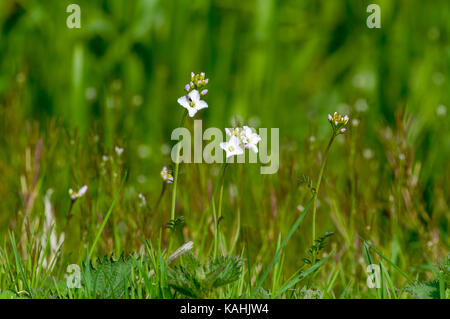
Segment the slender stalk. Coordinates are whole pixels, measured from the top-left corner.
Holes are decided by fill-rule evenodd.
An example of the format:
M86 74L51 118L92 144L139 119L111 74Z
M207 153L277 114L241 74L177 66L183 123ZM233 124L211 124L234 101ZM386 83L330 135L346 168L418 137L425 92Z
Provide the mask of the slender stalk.
M313 212L312 233L312 245L314 245L314 242L316 238L316 220L317 198L322 178L325 166L326 166L327 157L331 146L336 136L336 134L333 130L333 133L330 139L326 149L324 155L319 173L316 187L315 188L313 198Z
M213 257L215 260L217 256L218 244L218 220L216 212L215 201L215 196L220 184L219 208L218 206L219 214L219 218L221 214L222 199L225 171L228 163L224 162L222 165L222 170L216 183L211 200L212 204L212 211L214 223L214 248Z
M67 219L66 224L63 230L63 233L66 233L68 229L69 224L72 217L72 211L74 204L76 200L73 200L72 198L71 203L69 207L67 215Z
M180 143L178 143L175 167L174 174L174 179L172 191L172 195L171 216L171 220L175 220L175 213L176 197L177 189L178 173L179 169L180 153L180 147L181 149ZM187 114L187 111L185 111L182 118L180 124L181 128L184 124L185 119Z

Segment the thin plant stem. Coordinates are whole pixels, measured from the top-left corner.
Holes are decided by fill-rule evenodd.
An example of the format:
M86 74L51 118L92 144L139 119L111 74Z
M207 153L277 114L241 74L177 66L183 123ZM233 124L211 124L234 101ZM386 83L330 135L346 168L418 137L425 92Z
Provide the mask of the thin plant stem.
M178 173L179 169L180 153L180 149L181 147L179 142L178 145L176 155L176 160L174 174L174 179L172 191L172 195L171 216L171 221L175 220L175 215L176 197L177 189ZM187 111L185 111L182 118L180 124L181 128L184 124L185 119L187 114Z
M214 246L213 257L215 260L217 256L218 244L218 221L215 204L215 196L220 184L220 189L221 189L219 197L219 204L218 208L219 212L219 216L220 218L222 201L223 187L225 172L228 163L225 161L222 165L222 170L216 183L211 200L212 204L212 211L214 223Z
M326 166L327 157L331 146L336 136L336 132L333 132L326 149L323 158L318 177L317 184L314 191L313 200L313 217L312 228L312 245L314 245L314 242L316 238L316 216L317 202L317 198L322 178L325 166ZM315 255L314 258L315 260Z
M66 233L68 229L69 224L72 217L72 211L74 204L76 200L71 199L71 201L68 211L67 215L67 219L66 224L64 228L63 233Z

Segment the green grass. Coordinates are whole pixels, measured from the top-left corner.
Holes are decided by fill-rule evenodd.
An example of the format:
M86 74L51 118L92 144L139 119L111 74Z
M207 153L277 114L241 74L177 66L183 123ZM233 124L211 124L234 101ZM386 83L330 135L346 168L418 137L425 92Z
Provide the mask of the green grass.
M450 84L449 1L380 1L383 28L372 31L365 26L367 1L225 1L207 0L185 1L81 1L82 29L67 30L65 7L72 2L3 1L0 9L0 298L287 298L449 298L449 179L450 135L449 126ZM191 71L205 72L210 79L206 100L210 106L196 115L206 127L226 128L237 122L257 127L280 128L280 169L275 175L260 175L260 164L229 164L221 181L221 164L182 164L176 168L167 151L174 143L169 137L185 111L177 103ZM347 132L335 138L322 173L321 167L331 132L326 116L335 111L351 116ZM67 266L77 264L81 271L81 288L66 288ZM380 287L371 289L367 285L367 265L380 265ZM163 165L177 171L176 186L162 183L160 172ZM72 202L67 190L89 185L86 195ZM194 248L174 259L168 259L179 247L192 240ZM183 125L193 131L193 119L187 117ZM117 145L125 150L120 156L114 149ZM320 191L314 192L320 178Z

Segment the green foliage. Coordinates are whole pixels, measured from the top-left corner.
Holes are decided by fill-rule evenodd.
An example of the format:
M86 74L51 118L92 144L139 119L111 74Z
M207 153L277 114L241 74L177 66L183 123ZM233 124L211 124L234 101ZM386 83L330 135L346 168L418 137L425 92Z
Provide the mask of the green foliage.
M94 265L90 262L88 265L84 264L82 270L84 277L86 287L90 294L93 294L93 297L102 298L122 298L125 294L130 282L133 265L133 261L134 257L130 256L125 259L123 253L116 261L112 255L101 258L97 258Z
M418 282L413 284L408 287L408 291L412 293L416 298L423 299L437 299L440 297L439 290L439 282L437 281L429 281L427 282Z
M435 268L435 280L424 282L420 282L420 281L413 283L406 288L411 294L417 298L424 299L436 299L443 298L447 300L450 289L450 254Z
M202 298L210 295L212 290L229 284L239 279L242 272L243 262L241 258L233 256L220 256L216 259L211 258L206 262L202 262L192 254L188 254L184 259L184 266L176 266L168 272L168 285L180 293L191 298Z
M308 250L308 257L306 257L302 259L304 263L310 265L312 264L320 261L320 258L317 258L317 256L321 250L325 248L328 244L327 239L335 234L332 232L326 232L324 235L319 238L315 240L315 244L311 246Z
M367 2L358 0L318 1L283 0L213 1L122 0L100 1L78 0L82 13L82 29L69 29L64 25L67 15L65 1L0 1L0 290L3 297L40 298L173 298L176 290L168 287L168 271L197 295L213 297L303 298L299 284L322 291L325 298L406 298L412 296L435 296L436 281L440 298L450 297L448 264L425 274L419 272L446 255L450 247L448 207L450 171L449 48L448 0L381 1L382 29L368 29L365 24ZM209 78L208 109L195 118L202 120L203 129L231 127L235 124L266 128L279 128L279 171L272 175L260 175L259 164L230 164L224 183L217 251L230 255L246 256L246 264L235 282L203 293L191 283L204 278L187 266L185 257L178 259L177 273L168 263L169 254L186 241L193 240L198 260L208 260L213 251L214 225L208 213L218 164L181 164L174 208L177 219L170 221L173 184L165 184L161 192L160 168L170 165L170 133L179 123L183 110L177 103L191 71L206 72ZM318 198L316 231L334 230L333 247L338 253L332 258L317 258L322 246L312 235L309 214L299 223L298 215L311 196L330 128L325 116L336 111L351 116L347 133L338 137L330 151ZM146 251L151 261L140 259L128 268L128 262L108 259L82 267L86 278L81 289L68 289L65 280L67 264L82 264L85 259L84 247L90 247L89 257L145 251L145 240L154 245ZM383 289L367 289L361 246L372 253L372 263L382 265ZM67 189L88 185L89 191L72 206ZM432 282L416 282L417 295L401 289L423 275ZM66 238L60 250L52 247L50 238L59 238L64 232ZM192 132L194 119L186 118L185 127ZM53 214L48 221L43 217L49 206ZM54 190L51 199L44 199L48 189ZM313 244L302 264L302 253ZM208 268L207 261L194 269Z

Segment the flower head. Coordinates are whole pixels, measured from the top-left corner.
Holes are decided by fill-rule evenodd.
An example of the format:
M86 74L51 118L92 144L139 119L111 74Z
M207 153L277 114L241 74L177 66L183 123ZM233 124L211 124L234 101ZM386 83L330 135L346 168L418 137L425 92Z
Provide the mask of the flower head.
M70 197L72 201L74 201L79 198L80 198L87 192L88 188L88 186L86 185L84 185L76 192L71 189L70 188L68 192Z
M257 144L261 139L261 138L258 134L253 132L252 129L247 126L243 126L243 134L241 134L241 139L244 144L245 148L253 150L256 154L258 151Z
M139 205L139 207L143 207L147 205L146 199L144 195L141 193L139 193L138 196L140 200Z
M199 91L195 90L193 90L185 96L181 97L178 99L178 103L183 107L187 109L188 111L189 116L192 117L200 110L208 107L208 104L204 101L200 99L200 95Z
M244 152L240 145L241 141L236 135L232 136L228 142L224 142L220 143L220 147L226 152L226 158L230 157L234 155L240 155L244 153Z
M120 156L121 156L124 150L125 149L118 147L120 146L115 146L115 151L119 157Z
M346 126L349 120L349 118L347 115L343 116L335 112L333 116L330 114L328 114L328 119L336 135L344 133L346 130Z
M163 180L164 181L170 184L171 182L172 184L174 179L171 173L169 171L165 165L162 169L161 173L160 173Z
M189 83L185 85L185 89L188 93L189 92L194 89L200 92L202 92L202 95L206 95L208 91L209 90L205 90L206 86L210 80L206 78L205 72L201 72L200 74L196 74L193 72L191 72L190 82Z
M220 147L226 151L226 156L227 158L233 155L238 155L243 154L243 148L250 149L256 153L258 152L257 144L262 139L258 134L253 132L251 128L247 126L245 126L242 128L239 127L230 129L225 127L226 134L231 137L230 138L229 142L220 144Z

